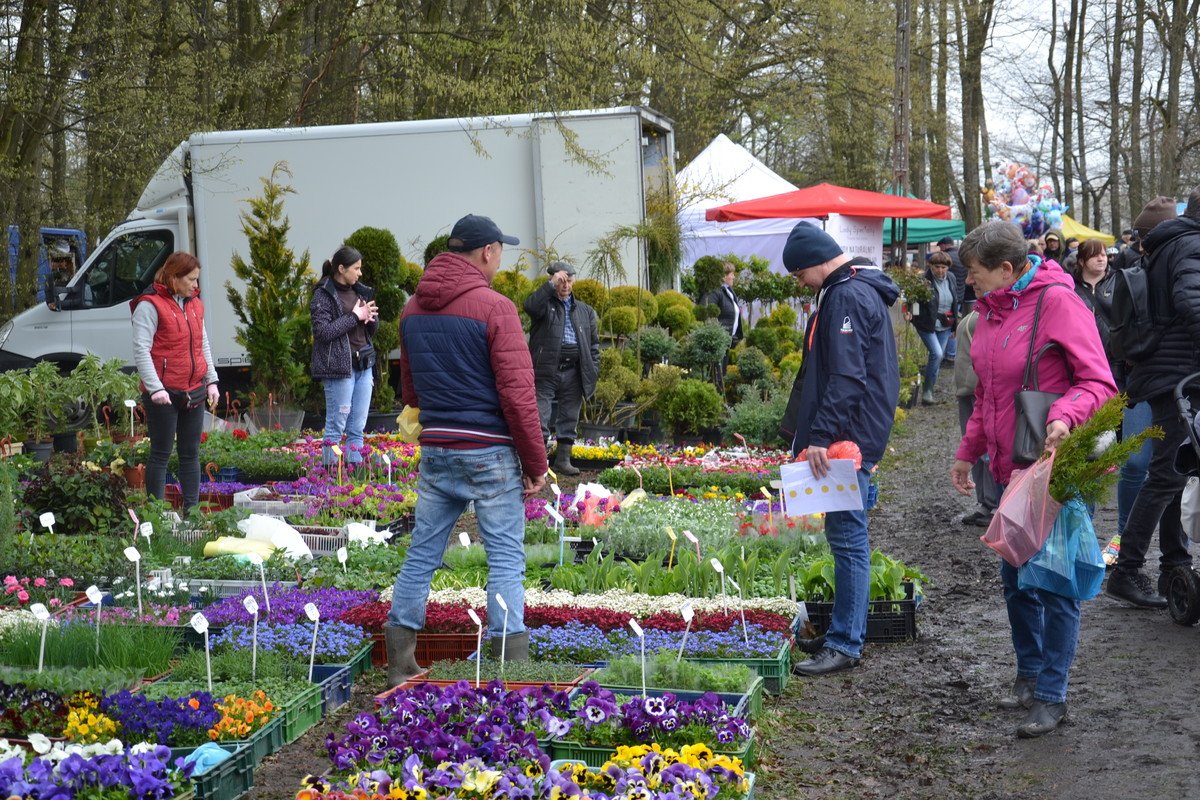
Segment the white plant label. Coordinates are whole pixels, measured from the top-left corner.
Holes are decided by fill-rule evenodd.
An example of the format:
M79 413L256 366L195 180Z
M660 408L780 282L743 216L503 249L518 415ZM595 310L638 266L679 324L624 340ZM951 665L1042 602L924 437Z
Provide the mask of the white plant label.
M246 611L253 616L257 616L259 611L259 607L255 597L249 595L243 599L243 605Z
M720 574L724 574L724 568L720 561L714 557L710 559L710 563L715 571Z
M90 603L98 606L101 604L103 597L102 593L96 585L91 585L84 591Z
M470 546L470 540L469 536L466 531L461 531L458 536L460 544L465 548Z
M320 614L319 610L315 604L310 602L304 606L304 610L307 617L310 621L317 622L320 618Z
M339 548L336 552L336 556L339 563L345 565L348 560L348 549L344 546Z
M494 597L499 606L506 612L510 609L509 608L504 598L500 593L496 593Z
M48 511L43 513L39 516L39 520L42 526L48 529L53 533L53 527L56 521L55 516L53 512Z
M148 540L154 533L153 523L148 522L139 524L139 535Z
M135 547L129 546L123 551L126 558L133 563L140 561L140 553Z
M123 401L125 406L130 409L134 409L137 404L135 400L131 399L127 399Z
M775 480L771 480L769 484L771 488L778 490L782 488L783 484L782 480L778 479L773 479Z
M810 619L805 602L802 601L799 603L797 615L801 623L806 622Z
M682 617L689 625L694 618L694 609L690 603L686 603L681 606L680 612Z
M555 521L556 525L561 525L565 523L565 519L554 507L546 506L547 514Z
M386 466L390 467L392 462L388 454L385 453L381 455L381 459Z
M629 627L638 637L644 637L644 632L640 625L635 619L631 618L628 623Z
M340 458L343 454L343 452L339 445L333 445L331 448L331 452L336 456Z
M43 622L49 620L50 616L48 608L43 603L35 603L30 606L30 610L36 620Z
M557 483L551 483L551 489L554 494L557 497L561 495L561 489Z
M198 612L189 619L189 624L196 633L203 634L208 631L209 624L207 619L202 613Z
M698 540L694 534L689 530L684 530L683 534L686 539L694 545L698 545Z
M468 608L467 611L468 616L474 624L480 627L482 626L482 622L476 611L472 608Z
M727 577L728 582L731 584L736 591L741 592L741 588L737 582L731 577Z
M247 557L250 564L256 566L262 566L264 562L260 554L254 553L250 553Z

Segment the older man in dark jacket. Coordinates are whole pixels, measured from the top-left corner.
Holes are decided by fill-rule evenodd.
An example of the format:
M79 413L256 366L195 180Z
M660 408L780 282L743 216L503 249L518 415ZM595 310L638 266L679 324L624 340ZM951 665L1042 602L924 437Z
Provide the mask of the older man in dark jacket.
M599 366L599 345L597 315L591 306L574 297L572 291L575 274L575 266L563 261L555 261L548 268L549 279L526 299L523 305L532 322L529 339L529 347L535 371L538 408L543 439L548 442L552 429L558 443L553 469L565 475L577 475L580 471L571 464L570 457L583 400L590 397L595 389Z
M1186 424L1179 414L1172 395L1177 382L1200 369L1200 357L1195 343L1200 342L1200 186L1193 190L1182 216L1159 223L1143 240L1144 258L1151 313L1166 326L1153 354L1131 366L1125 388L1131 402L1149 401L1152 425L1162 428L1164 437L1153 442L1147 478L1137 496L1122 534L1121 547L1116 567L1106 586L1107 592L1142 607L1162 608L1168 604L1164 597L1173 569L1193 563L1180 517L1181 494L1188 478L1174 470L1176 451L1187 439ZM1157 525L1160 533L1160 572L1156 594L1148 578L1141 573L1151 537ZM1192 394L1193 408L1198 399Z
M471 501L488 556L487 615L491 653L515 660L528 658L528 634L524 626L524 498L544 488L547 465L544 444L538 430L533 371L518 312L512 301L489 287L500 267L504 244L517 245L488 218L471 214L454 224L447 251L433 258L400 317L402 401L420 409L420 476L411 545L392 591L392 606L385 629L389 684L396 685L419 671L414 657L417 633L424 626L426 604L433 574L441 565L451 530Z

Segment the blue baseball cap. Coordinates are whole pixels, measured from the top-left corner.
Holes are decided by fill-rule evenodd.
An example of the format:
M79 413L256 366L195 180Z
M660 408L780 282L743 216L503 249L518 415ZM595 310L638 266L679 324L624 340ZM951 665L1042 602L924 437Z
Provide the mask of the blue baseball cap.
M458 220L453 227L448 244L448 250L455 252L469 252L495 242L500 242L510 245L519 245L519 239L503 234L495 223L489 217L470 214Z

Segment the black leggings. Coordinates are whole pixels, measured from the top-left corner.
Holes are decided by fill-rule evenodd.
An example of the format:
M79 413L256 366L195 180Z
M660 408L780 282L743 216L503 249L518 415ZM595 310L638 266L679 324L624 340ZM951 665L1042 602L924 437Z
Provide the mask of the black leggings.
M164 498L167 466L172 447L177 445L179 458L178 477L181 487L185 512L198 503L200 476L199 443L203 420L204 406L200 405L190 409L173 404L161 405L153 403L148 396L143 395L143 404L146 409L147 423L150 440L150 453L147 465L146 478L147 491L149 495L160 499Z

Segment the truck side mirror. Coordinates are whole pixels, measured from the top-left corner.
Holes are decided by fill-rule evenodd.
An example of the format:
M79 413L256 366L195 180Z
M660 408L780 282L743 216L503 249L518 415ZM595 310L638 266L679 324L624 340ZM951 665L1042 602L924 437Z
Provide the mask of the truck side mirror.
M50 305L51 309L56 311L77 309L81 307L81 294L77 287L64 287L56 291L57 303Z

